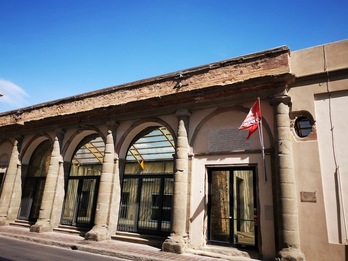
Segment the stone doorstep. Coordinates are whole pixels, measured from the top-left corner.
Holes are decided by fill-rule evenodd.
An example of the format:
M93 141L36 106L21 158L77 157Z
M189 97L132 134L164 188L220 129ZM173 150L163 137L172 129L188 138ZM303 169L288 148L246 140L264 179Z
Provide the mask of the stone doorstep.
M78 227L74 227L65 225L59 225L58 227L53 229L53 232L63 233L68 234L77 235L83 237L90 229Z
M251 258L248 252L242 251L238 249L230 247L225 247L212 245L208 245L201 249L200 250L194 249L187 249L187 252L193 254L212 257L217 258L221 258L225 260L238 260L243 261L250 260L248 261L255 260L260 260L258 259Z
M160 249L162 248L162 244L165 240L167 238L158 236L151 235L147 235L135 233L124 232L120 231L116 231L116 235L111 235L111 239L116 240L134 243L141 244L149 245Z
M242 261L246 261L259 260L251 258L247 252L239 250L235 248L230 248L219 246L208 245L201 250L187 249L187 253L202 256L222 259L225 260ZM161 249L162 245L166 238L157 236L146 235L135 233L117 231L116 234L111 236L112 239L122 241L139 244L149 245Z
M76 235L84 237L85 233L87 233L89 229L81 227L76 227L65 225L59 225L58 227L53 229L53 232L58 232L72 235ZM28 228L29 230L31 226L35 224L33 223L28 221L22 220L15 220L15 221L10 223L9 225L15 227Z
M10 223L9 225L11 226L20 227L28 228L29 229L31 225L35 224L34 223L24 220L17 220L19 219L15 220L15 221Z

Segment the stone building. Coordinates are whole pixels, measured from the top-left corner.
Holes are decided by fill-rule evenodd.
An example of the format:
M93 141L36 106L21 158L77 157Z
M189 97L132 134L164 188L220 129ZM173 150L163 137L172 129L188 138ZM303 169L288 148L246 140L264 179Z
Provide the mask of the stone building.
M177 253L221 250L235 254L256 253L261 260L273 260L278 257L284 260L344 260L347 256L348 162L346 158L348 142L345 133L348 123L345 113L348 101L348 40L292 52L286 46L151 78L0 114L0 225L26 225L33 232L43 233L49 231L76 231L89 240L125 240L129 237L159 239L163 250ZM263 151L257 131L247 140L247 131L238 129L257 97L261 100L262 115Z

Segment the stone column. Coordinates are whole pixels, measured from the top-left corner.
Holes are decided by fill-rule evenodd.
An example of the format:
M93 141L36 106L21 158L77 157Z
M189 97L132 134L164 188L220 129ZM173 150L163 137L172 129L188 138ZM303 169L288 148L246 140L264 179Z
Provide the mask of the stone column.
M119 160L115 153L116 158L114 160L114 169L112 187L111 197L110 208L110 213L108 225L108 230L111 235L115 234L117 229L119 211L121 198L121 188L120 181L119 164Z
M55 138L51 155L48 171L46 178L44 190L40 208L39 216L37 221L34 225L30 227L30 232L47 232L52 231L54 227L58 226L60 220L62 208L64 197L64 178L63 159L60 148L60 144L63 140L64 134L57 132L58 135Z
M276 172L278 175L276 179L277 202L278 214L278 246L280 250L279 255L281 261L287 261L304 260L304 256L301 252L300 247L299 224L298 217L297 195L296 188L295 175L293 159L292 143L289 114L289 107L291 103L291 98L284 94L272 98L272 104L274 107L276 136L276 163L278 167Z
M112 131L109 130L106 138L106 142L104 154L104 159L102 168L102 172L100 182L97 203L94 226L90 231L85 234L85 239L99 241L112 239L108 227L110 212L111 196L113 184L113 180L115 151Z
M21 140L15 140L10 159L8 167L6 172L1 195L0 200L0 225L7 225L10 223L15 221L17 217L20 205L21 199L21 163L19 157L19 152Z
M118 221L118 217L121 198L121 191L119 167L119 161L118 154L115 150L114 153L114 157L113 161L114 165L113 170L111 193L110 197L111 199L110 204L110 208L108 220L108 230L111 235L115 234L116 232ZM107 123L108 129L112 130L114 145L114 150L116 149L117 131L119 125L116 121L112 121Z
M179 111L177 114L179 122L178 123L178 129L176 149L175 169L174 178L173 206L172 209L172 232L162 245L162 250L165 251L179 253L184 253L186 250L187 240L186 227L188 183L188 154L189 150L188 135L188 122L190 114L187 110L183 111Z

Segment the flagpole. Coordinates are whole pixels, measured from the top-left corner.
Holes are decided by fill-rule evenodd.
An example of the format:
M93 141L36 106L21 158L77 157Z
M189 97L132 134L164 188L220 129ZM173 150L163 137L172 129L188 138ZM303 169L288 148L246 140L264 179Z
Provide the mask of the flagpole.
M263 134L262 121L262 117L260 99L259 96L256 101L255 101L245 119L242 123L242 125L238 128L241 130L250 130L246 139L248 140L251 135L258 129L260 142L262 153L263 166L263 170L265 178L265 181L267 181L266 165L265 158Z
M261 106L260 102L260 98L258 96L259 107L261 118L260 116L259 127L258 129L260 142L262 152L263 168L264 175L265 179L266 182L267 180L267 176L266 167L265 156L264 141L263 136L262 119Z

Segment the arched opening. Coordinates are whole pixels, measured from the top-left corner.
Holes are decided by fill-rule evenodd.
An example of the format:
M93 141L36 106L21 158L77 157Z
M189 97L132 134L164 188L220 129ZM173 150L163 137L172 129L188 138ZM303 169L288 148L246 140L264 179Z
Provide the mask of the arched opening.
M50 140L46 140L41 142L34 151L30 159L27 175L24 183L23 190L18 219L30 221L35 222L39 216L39 212L41 203L47 174L52 150L52 144Z
M121 202L118 225L118 231L124 231L142 233L147 234L168 235L170 231L173 188L173 181L175 144L172 136L168 129L164 127L155 126L147 128L138 135L132 142L127 153L122 185Z
M12 144L10 141L0 142L0 196L1 196L3 184L5 179L5 175L7 170L10 159L12 148L13 145Z
M66 225L80 227L91 227L93 224L97 197L100 178L102 170L102 165L104 157L105 144L102 138L96 134L92 134L83 139L77 147L72 159L69 175L66 182L65 197L61 221L61 225Z

